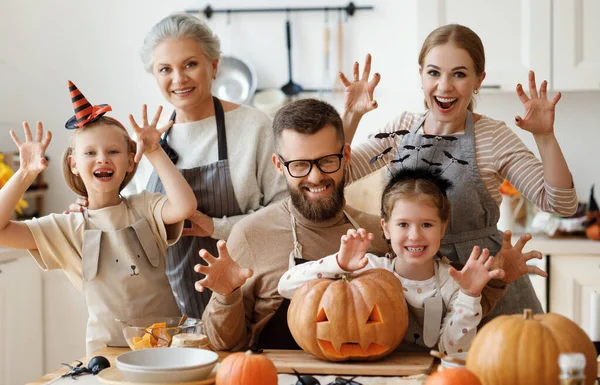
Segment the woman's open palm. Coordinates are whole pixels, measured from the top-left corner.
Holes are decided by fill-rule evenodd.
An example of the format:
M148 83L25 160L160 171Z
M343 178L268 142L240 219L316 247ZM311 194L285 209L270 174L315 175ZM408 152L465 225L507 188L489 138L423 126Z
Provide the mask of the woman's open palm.
M344 74L340 72L339 76L342 83L345 87L345 102L344 107L347 112L357 113L361 115L377 108L377 102L373 98L374 91L380 80L380 74L376 72L369 82L369 77L371 69L371 55L367 54L362 75L359 80L359 64L355 61L353 68L353 82L349 81Z
M526 95L521 84L517 85L516 91L519 98L523 104L525 109L525 117L518 116L515 118L516 124L520 128L530 132L534 135L541 135L552 134L554 131L555 107L561 97L561 93L557 93L551 100L548 100L547 93L547 81L543 81L538 92L536 84L534 71L530 71L528 76L529 78L529 88L530 98Z

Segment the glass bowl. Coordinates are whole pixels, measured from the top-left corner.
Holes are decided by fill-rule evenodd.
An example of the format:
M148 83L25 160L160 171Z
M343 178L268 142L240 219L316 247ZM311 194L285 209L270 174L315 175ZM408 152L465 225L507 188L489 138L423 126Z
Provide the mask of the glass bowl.
M170 347L173 336L180 333L199 334L203 333L203 321L195 318L188 318L181 326L177 326L181 318L179 317L148 317L144 318L132 319L125 322L131 326L123 325L123 334L129 346L132 350L140 350L150 348Z

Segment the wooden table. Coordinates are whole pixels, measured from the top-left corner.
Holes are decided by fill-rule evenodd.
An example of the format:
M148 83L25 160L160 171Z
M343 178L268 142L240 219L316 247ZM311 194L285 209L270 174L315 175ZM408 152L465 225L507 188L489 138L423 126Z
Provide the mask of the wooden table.
M97 352L92 356L87 356L79 360L85 364L94 356L101 355L107 358L111 362L111 366L115 366L115 360L117 356L123 353L130 351L130 348L106 348ZM45 375L41 378L33 382L28 383L27 385L43 385L52 380L60 376L68 371L68 367L64 367L59 369ZM218 353L219 357L219 362L231 353L219 351ZM600 379L600 358L598 361L598 376ZM436 361L432 370L433 371L437 370L438 362Z
M388 376L399 379L414 374L428 374L437 369L437 362L425 352L415 352L411 354L407 352L395 352L381 361L371 362L341 363L325 363L301 351L291 350L265 350L264 354L272 360L278 369L280 377L292 372L292 367L303 373L311 373L319 376L352 375L365 376L374 380L380 376ZM121 354L130 351L128 348L108 348L97 351L93 356L87 356L79 360L85 364L94 356L104 356L111 362L111 366L115 367L116 357ZM44 384L60 376L68 371L68 367L63 367L29 384ZM232 352L217 352L220 362Z

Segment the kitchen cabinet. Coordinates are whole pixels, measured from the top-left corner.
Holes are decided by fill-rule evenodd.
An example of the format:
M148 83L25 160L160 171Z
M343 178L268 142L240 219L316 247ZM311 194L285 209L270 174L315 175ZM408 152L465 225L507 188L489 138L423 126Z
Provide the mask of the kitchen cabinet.
M548 311L566 316L588 331L590 324L590 316L591 293L595 291L600 291L600 242L582 238L549 238L543 235L534 235L532 240L525 246L524 251L537 250L544 254L544 259L539 267L548 272L549 276L546 280L536 277L531 279L541 301L546 302ZM518 238L516 234L512 240L514 244Z
M0 384L22 384L37 378L44 372L43 363L43 341L42 330L43 326L42 307L42 286L41 271L32 258L25 255L25 251L15 251L0 248Z
M563 315L571 319L584 329L589 332L591 313L590 315L591 294L594 290L600 292L600 242L598 248L598 255L594 256L586 255L552 255L550 262L550 311Z
M62 270L43 272L44 290L43 294L44 314L44 363L46 369L53 369L61 366L61 362L69 362L74 357L80 357L85 355L86 328L88 314L84 297L67 278Z
M600 2L596 0L553 0L553 43L553 79L554 87L559 90L600 90L600 45L597 40L600 35L600 24L597 19L600 14Z
M547 79L552 90L560 91L571 90L600 90L600 46L596 40L600 30L596 17L600 12L600 3L596 0L557 0L553 1L541 0L507 0L494 2L474 0L420 0L417 5L418 31L419 44L421 44L429 33L439 26L450 23L462 24L474 30L480 37L484 45L486 57L486 78L482 87L498 89L513 92L517 83L527 84L527 74L530 69L535 70L537 82Z

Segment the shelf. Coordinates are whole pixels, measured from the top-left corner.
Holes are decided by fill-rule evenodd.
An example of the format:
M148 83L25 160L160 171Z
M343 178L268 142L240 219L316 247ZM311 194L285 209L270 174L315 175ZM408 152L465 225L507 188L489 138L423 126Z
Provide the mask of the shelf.
M48 190L44 189L40 189L36 190L33 190L27 191L23 194L23 198L26 199L43 197L45 193Z

